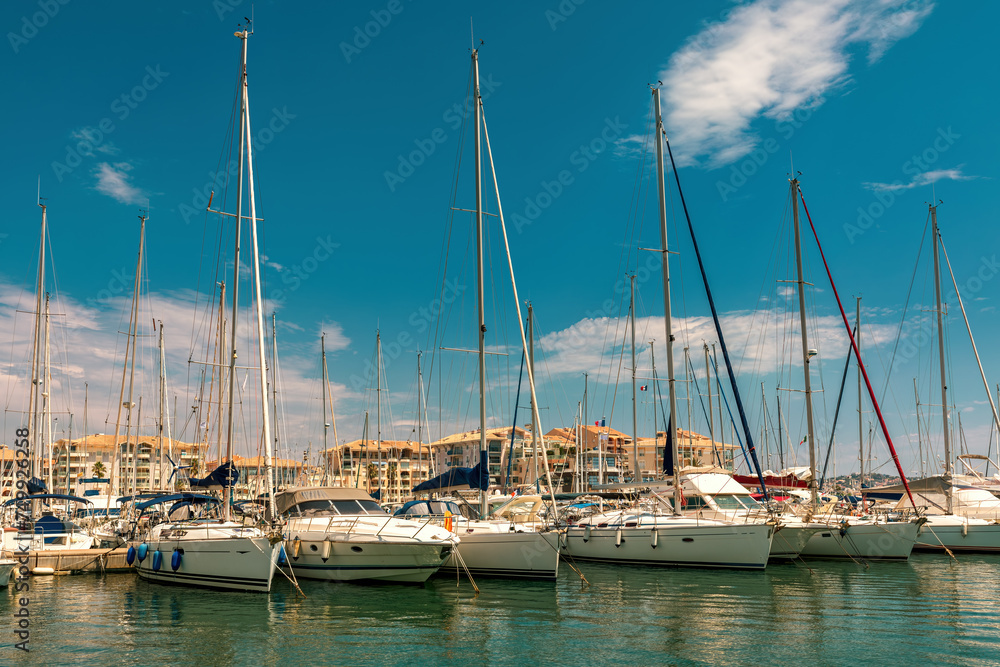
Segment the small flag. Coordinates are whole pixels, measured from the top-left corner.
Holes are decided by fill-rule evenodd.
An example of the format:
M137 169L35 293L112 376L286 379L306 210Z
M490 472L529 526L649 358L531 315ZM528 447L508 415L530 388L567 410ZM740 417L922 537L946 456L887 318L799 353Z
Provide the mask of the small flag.
M641 386L640 387L640 391L647 391L647 385L643 385Z
M600 426L600 422L599 421L595 421L595 427L599 427Z

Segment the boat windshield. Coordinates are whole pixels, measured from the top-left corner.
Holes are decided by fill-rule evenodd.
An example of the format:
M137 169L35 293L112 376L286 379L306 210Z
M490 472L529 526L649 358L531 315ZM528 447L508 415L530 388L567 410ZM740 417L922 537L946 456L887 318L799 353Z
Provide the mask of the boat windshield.
M301 515L313 515L317 514L330 515L347 515L351 516L360 515L388 515L374 500L337 500L321 499L301 502L290 509L290 513Z
M718 495L713 498L720 509L732 509L736 510L743 509L752 509L759 506L758 502L748 495Z

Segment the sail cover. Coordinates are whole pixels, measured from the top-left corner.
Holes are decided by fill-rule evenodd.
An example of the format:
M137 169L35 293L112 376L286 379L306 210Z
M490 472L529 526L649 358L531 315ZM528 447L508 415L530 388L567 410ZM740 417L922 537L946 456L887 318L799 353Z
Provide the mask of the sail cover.
M486 490L489 486L490 480L488 469L481 462L472 468L452 468L444 473L422 483L412 489L413 493L422 492L428 492L446 488L463 487Z
M226 462L218 467L206 477L201 479L189 478L189 484L192 489L199 489L210 490L221 489L234 486L239 480L239 472L235 465L231 462Z

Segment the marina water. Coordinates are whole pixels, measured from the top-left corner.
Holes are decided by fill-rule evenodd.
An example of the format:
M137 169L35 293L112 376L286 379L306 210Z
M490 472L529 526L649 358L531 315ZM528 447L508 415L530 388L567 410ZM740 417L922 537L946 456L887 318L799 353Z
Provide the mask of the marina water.
M563 664L567 665L926 664L996 664L1000 657L1000 557L965 555L954 561L945 556L914 554L907 563L862 563L825 561L772 565L762 572L644 568L578 563L589 585L564 566L556 583L480 579L478 596L468 581L437 577L422 585L362 585L303 581L304 599L285 578L277 575L271 594L216 592L144 582L131 574L34 577L30 580L30 654L13 648L16 604L13 584L0 597L0 612L7 626L0 650L1 665L288 664L383 665L391 664L502 665Z

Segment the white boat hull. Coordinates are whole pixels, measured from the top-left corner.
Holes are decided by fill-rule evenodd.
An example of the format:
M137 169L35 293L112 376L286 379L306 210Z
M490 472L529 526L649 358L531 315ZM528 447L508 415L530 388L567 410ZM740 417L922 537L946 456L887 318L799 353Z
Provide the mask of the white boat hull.
M798 558L803 550L814 535L824 528L805 524L782 524L776 527L770 548L770 559L785 560Z
M910 522L894 522L884 523L863 522L847 525L844 529L838 524L830 524L827 529L815 533L801 552L801 557L820 558L853 558L869 560L906 560L912 551L917 535L917 524Z
M928 516L928 522L920 526L914 550L925 551L944 552L946 547L949 551L967 552L1000 553L1000 525L980 519L967 519L956 516Z
M513 532L499 532L487 530L459 528L460 544L440 569L442 573L463 573L467 569L474 576L493 576L513 578L551 580L557 577L560 557L559 534L555 532L537 532L533 531Z
M615 527L572 526L566 529L563 552L565 556L578 560L647 565L749 569L765 569L769 557L773 526L764 524L691 523L673 525L666 523L655 527L650 525Z
M136 557L133 564L140 578L158 583L187 585L206 588L258 592L269 592L280 551L280 541L272 545L268 538L255 529L217 529L170 524L165 531L159 525L146 540L130 544L137 550L143 542L148 550L141 561ZM176 570L171 566L175 550L181 551L180 562ZM161 555L158 569L154 569L154 555L158 550Z
M285 540L285 551L288 564L297 578L336 581L374 580L378 581L420 583L425 581L439 569L452 552L452 544L417 542L381 541L360 535L345 539L327 539L328 534L324 532L303 532L296 535L299 541L297 557L294 538ZM329 557L323 558L324 542L329 543Z

